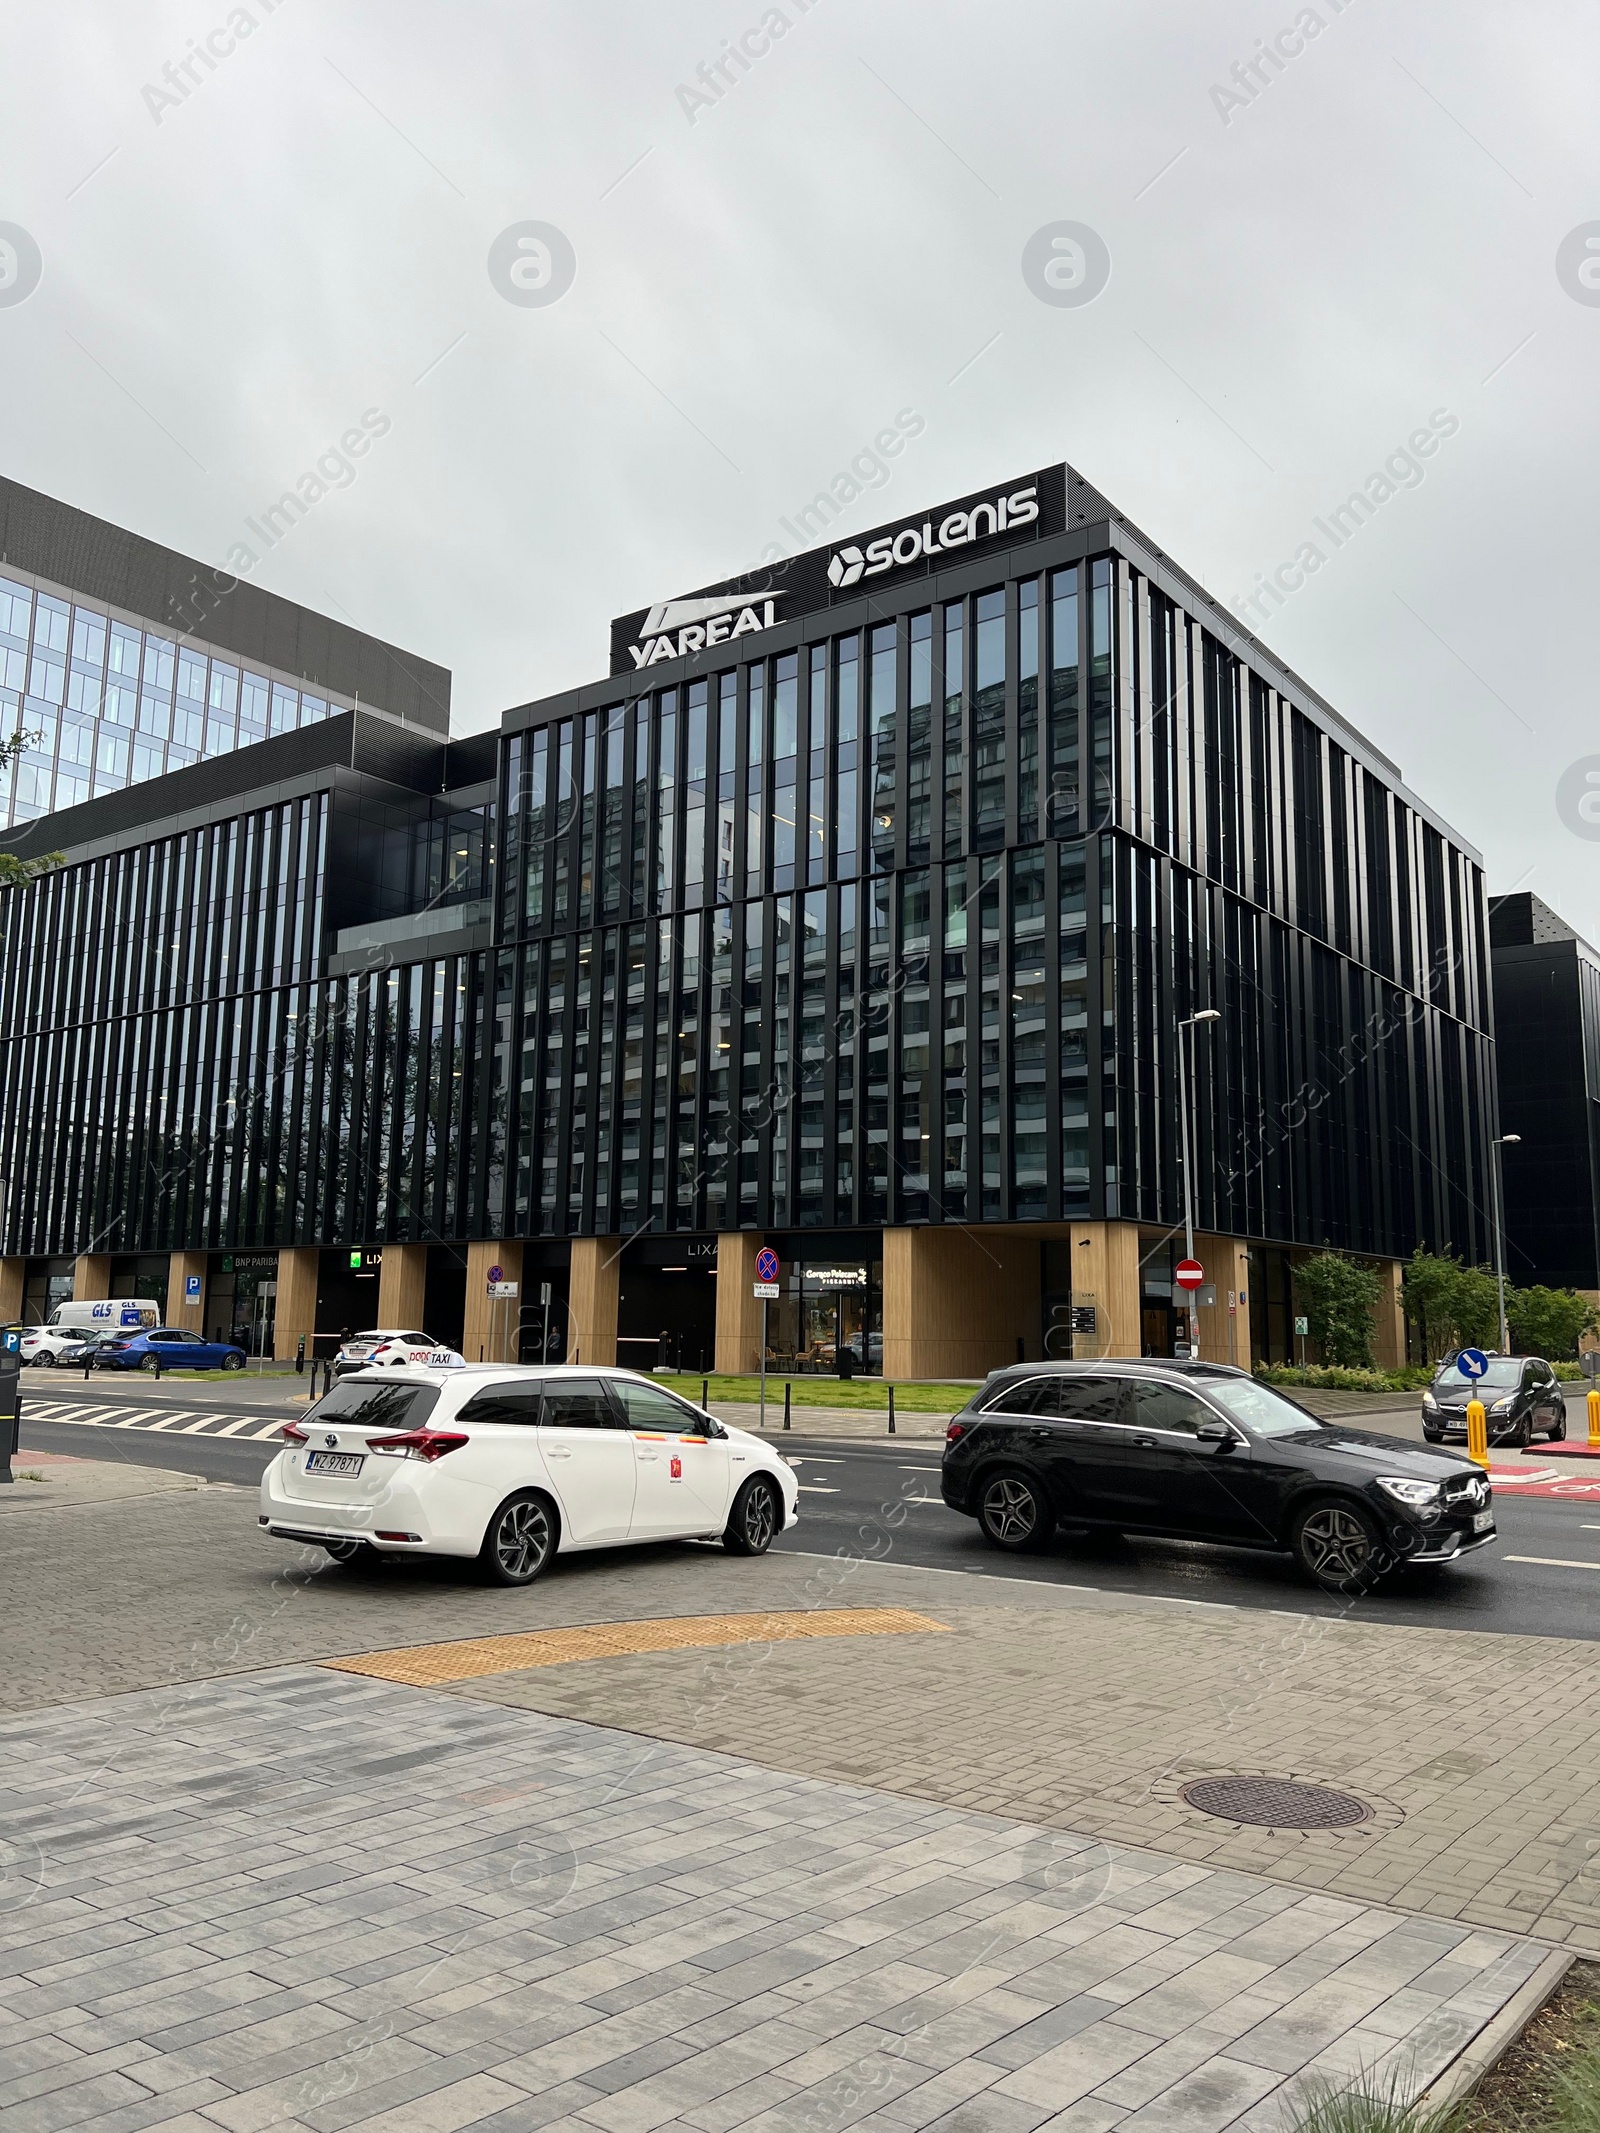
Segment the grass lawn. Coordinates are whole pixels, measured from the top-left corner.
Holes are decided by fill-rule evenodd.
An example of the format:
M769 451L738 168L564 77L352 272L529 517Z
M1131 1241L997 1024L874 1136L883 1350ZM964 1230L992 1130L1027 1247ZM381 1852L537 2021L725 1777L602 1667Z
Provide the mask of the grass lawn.
M767 1405L782 1407L785 1383L792 1385L792 1406L803 1406L887 1412L889 1391L883 1380L870 1378L843 1379L803 1375L788 1380L770 1373L767 1379ZM951 1414L964 1406L974 1387L969 1384L921 1382L895 1385L897 1412ZM710 1404L755 1404L760 1397L758 1377L712 1375L709 1380ZM658 1380L698 1404L704 1382L699 1375L664 1376Z

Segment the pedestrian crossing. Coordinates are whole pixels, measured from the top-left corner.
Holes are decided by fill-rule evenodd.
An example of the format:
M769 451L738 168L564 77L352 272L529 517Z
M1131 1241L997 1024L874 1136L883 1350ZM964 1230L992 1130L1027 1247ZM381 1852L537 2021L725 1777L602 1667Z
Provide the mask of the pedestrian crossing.
M247 1442L262 1442L281 1439L282 1419L267 1420L258 1414L239 1415L220 1412L201 1412L188 1408L169 1410L139 1406L130 1412L118 1413L109 1402L71 1403L29 1397L25 1400L23 1429L29 1420L52 1424L90 1426L121 1430L227 1438Z

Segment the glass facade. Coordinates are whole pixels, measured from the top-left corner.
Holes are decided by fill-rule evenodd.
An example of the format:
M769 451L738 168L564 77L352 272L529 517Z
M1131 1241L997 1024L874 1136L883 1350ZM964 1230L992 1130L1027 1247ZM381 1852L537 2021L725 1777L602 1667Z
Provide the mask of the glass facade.
M27 737L19 762L0 770L0 825L9 827L283 732L311 725L352 706L186 636L119 617L0 570L0 735Z
M416 806L381 917L456 900L484 910L490 944L428 957L397 940L343 975L323 890L358 871L332 788L180 833L147 832L0 896L0 1140L7 1254L64 1255L107 1233L121 1250L764 1230L818 1237L786 1260L777 1337L801 1368L845 1347L876 1368L881 1252L828 1238L903 1225L1131 1221L1156 1236L1180 1221L1176 1025L1204 1005L1223 1019L1195 1037L1197 1226L1276 1248L1327 1243L1398 1258L1422 1241L1485 1257L1492 1062L1481 871L1378 756L1129 534L1102 524L817 610L759 634L507 715L493 790ZM174 723L180 704L260 726L314 714L247 669L105 623L60 612L30 599L11 704L26 727L52 713L48 779L60 805L65 720L172 754L213 729ZM1150 1268L1149 1311L1175 1308Z

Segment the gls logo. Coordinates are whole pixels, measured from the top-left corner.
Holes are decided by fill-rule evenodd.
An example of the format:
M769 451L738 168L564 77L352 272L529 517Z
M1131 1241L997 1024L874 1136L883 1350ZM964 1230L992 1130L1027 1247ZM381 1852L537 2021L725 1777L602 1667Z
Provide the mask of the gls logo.
M865 549L852 544L842 547L831 555L827 574L832 587L843 590L868 577L987 538L1037 520L1039 512L1035 484L945 516L935 533L930 520L869 542Z

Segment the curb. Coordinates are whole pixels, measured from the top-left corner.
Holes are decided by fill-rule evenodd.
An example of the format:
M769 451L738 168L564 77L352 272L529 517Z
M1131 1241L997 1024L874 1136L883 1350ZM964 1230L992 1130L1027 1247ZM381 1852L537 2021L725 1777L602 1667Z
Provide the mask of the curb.
M1435 2109L1461 2100L1471 2093L1507 2048L1514 2043L1557 1988L1576 1958L1568 1950L1552 1949L1531 1975L1468 2045L1415 2100Z

